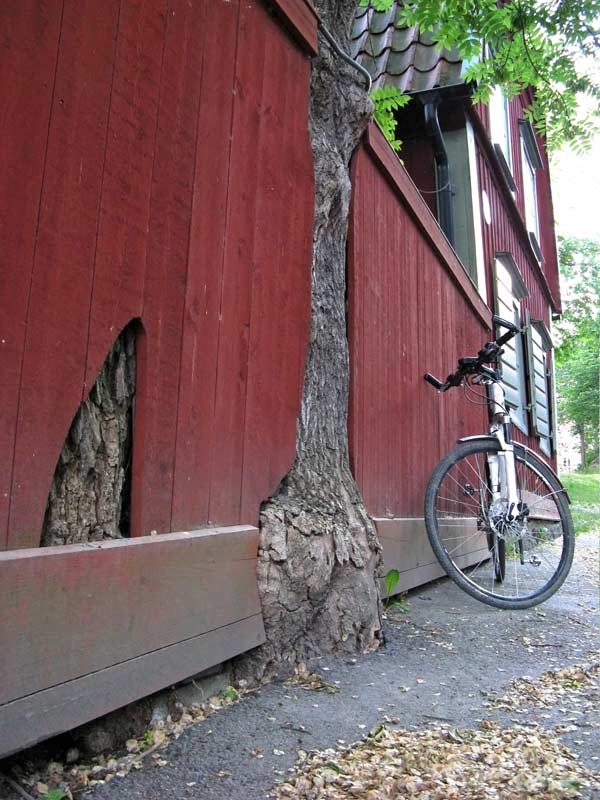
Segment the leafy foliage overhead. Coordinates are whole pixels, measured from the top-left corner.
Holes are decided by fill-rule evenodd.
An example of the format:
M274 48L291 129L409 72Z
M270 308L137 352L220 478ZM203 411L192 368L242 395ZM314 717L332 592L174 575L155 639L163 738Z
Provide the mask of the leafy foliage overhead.
M596 131L600 114L600 65L597 59L600 48L600 0L511 0L505 3L494 0L406 0L398 5L397 26L416 25L423 31L431 32L439 48L457 48L466 65L465 79L476 83L475 100L487 101L494 86L501 86L509 98L530 87L535 97L529 113L539 132L546 136L550 147L557 148L567 141L582 149L588 147ZM377 10L389 10L396 0L360 0L361 5L370 5Z

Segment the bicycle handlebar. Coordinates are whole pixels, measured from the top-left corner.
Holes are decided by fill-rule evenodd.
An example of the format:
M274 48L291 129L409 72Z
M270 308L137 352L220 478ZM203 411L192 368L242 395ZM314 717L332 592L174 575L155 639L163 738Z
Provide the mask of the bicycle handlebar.
M424 379L433 386L439 391L445 391L444 386L444 384L429 373L424 374Z
M472 374L477 374L492 380L497 381L499 377L497 371L485 365L496 361L503 352L501 347L522 331L513 323L494 315L491 319L495 325L506 328L507 332L494 341L487 342L479 352L477 357L468 357L460 358L458 364L458 370L448 375L444 383L428 372L424 375L424 379L440 392L444 392L453 387L460 386L467 375Z

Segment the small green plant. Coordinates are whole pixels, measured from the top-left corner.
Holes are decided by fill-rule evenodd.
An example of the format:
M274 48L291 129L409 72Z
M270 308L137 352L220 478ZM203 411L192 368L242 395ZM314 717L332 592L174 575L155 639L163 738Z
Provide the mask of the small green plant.
M395 111L407 105L410 100L409 96L401 92L398 88L391 86L387 86L375 89L370 94L375 106L374 113L375 120L393 149L398 152L401 148L402 142L395 135L397 125L397 121L394 114Z
M153 746L155 742L154 732L149 729L145 733L140 743L141 749L146 749Z
M400 579L400 572L396 569L391 569L385 574L385 579L386 597L388 601L393 591L398 584Z
M390 604L396 610L403 614L407 614L410 613L411 608L409 603L405 596L397 595L390 599Z
M386 593L385 608L387 609L392 606L402 613L408 613L410 610L410 606L405 597L397 594L392 597L392 593L398 585L400 578L400 572L396 569L390 569L385 576L385 587Z
M221 691L221 696L225 699L234 702L238 700L240 695L238 691L233 687L230 686Z
M64 800L64 798L67 798L67 793L60 789L53 789L48 792L43 796L43 800Z

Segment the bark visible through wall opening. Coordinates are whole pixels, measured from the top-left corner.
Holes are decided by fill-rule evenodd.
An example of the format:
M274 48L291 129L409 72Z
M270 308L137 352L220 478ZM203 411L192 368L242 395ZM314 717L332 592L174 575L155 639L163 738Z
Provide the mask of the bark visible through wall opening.
M56 468L47 504L40 546L48 546L114 539L129 536L130 530L131 478L133 412L136 378L135 323L130 323L117 338L88 397L80 406L71 425Z

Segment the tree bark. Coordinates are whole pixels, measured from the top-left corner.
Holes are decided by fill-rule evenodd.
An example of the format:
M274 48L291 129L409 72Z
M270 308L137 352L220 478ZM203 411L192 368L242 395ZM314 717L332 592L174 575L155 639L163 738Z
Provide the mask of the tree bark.
M135 330L130 324L117 338L87 399L81 404L69 431L55 471L47 505L40 546L69 544L117 538L129 535L129 469L131 457L133 402L135 390Z
M360 75L332 53L328 45L321 38L320 55L313 60L311 83L310 131L315 173L315 215L313 236L311 333L297 434L297 453L294 465L273 496L261 509L258 578L268 643L244 660L241 672L261 679L318 654L335 651L368 651L378 646L381 628L378 580L381 552L376 533L350 471L347 427L349 380L349 363L346 316L346 245L351 188L349 162L370 117L372 107ZM315 5L327 27L346 51L357 0L318 0Z

